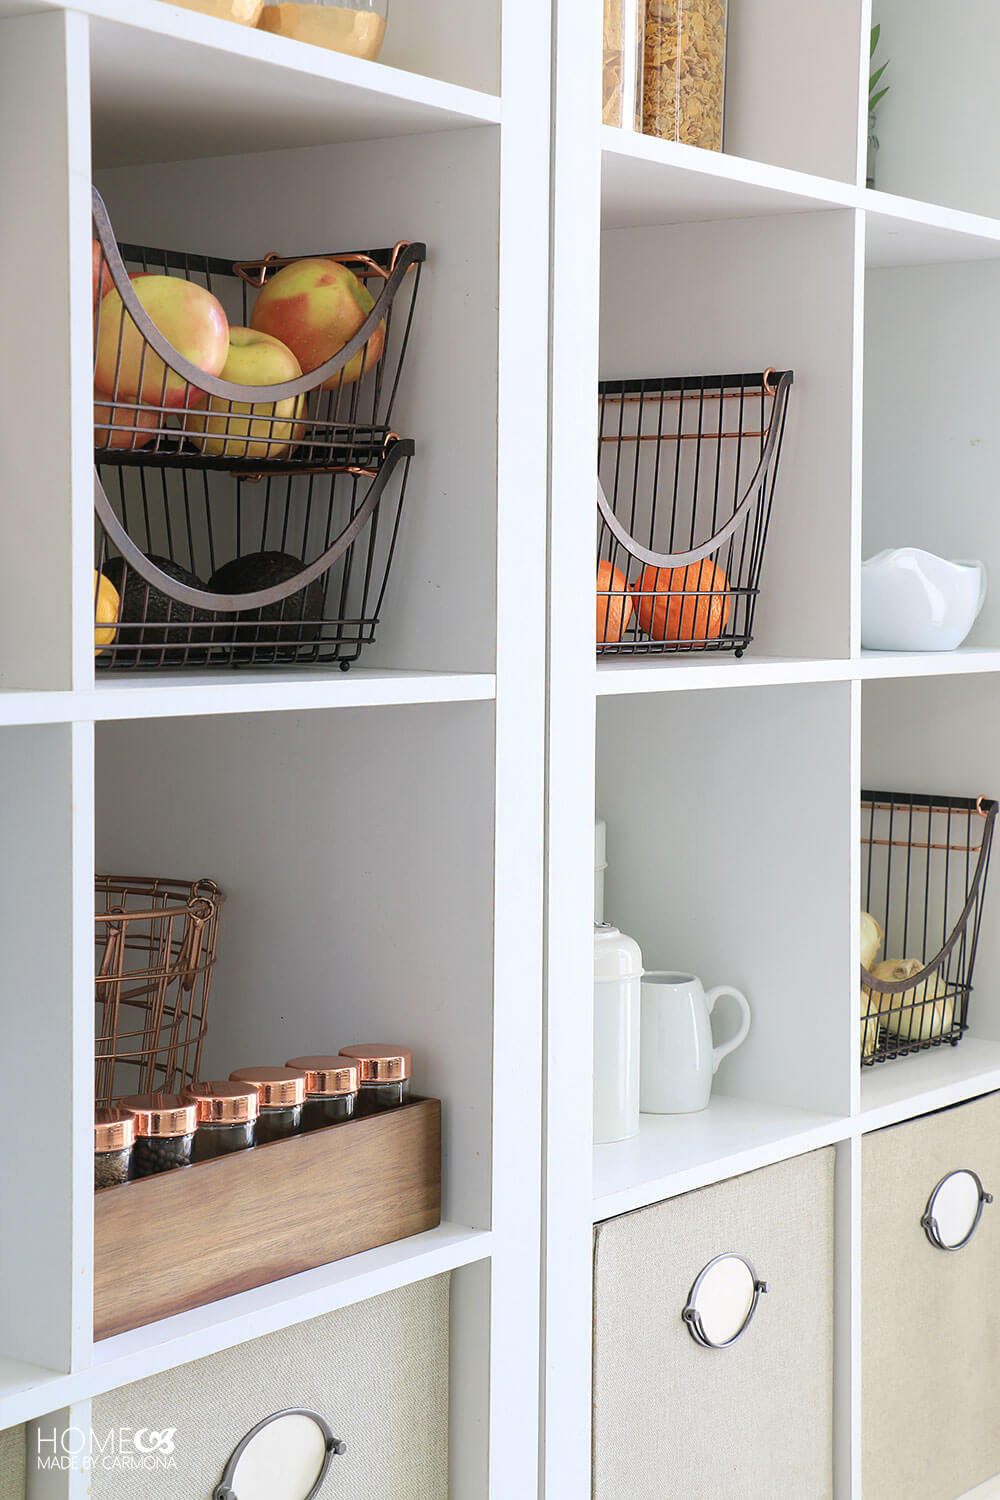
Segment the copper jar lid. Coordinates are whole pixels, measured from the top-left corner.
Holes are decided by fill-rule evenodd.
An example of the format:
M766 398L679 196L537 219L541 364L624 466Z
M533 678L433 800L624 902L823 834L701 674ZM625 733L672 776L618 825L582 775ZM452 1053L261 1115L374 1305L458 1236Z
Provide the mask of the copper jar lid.
M257 1087L260 1107L284 1107L300 1105L304 1102L306 1090L306 1075L302 1070L287 1067L260 1066L237 1069L230 1074L230 1080L253 1084Z
M100 1153L123 1150L133 1147L136 1131L135 1116L126 1109L113 1107L103 1107L95 1109L94 1139L94 1151Z
M200 1081L186 1087L183 1092L184 1099L196 1105L198 1123L246 1124L257 1120L259 1109L259 1097L257 1088L253 1084L227 1081Z
M197 1123L197 1107L179 1095L154 1092L131 1096L120 1101L122 1108L131 1112L134 1117L136 1135L143 1137L177 1137L193 1133Z
M341 1056L354 1059L358 1062L361 1083L386 1083L407 1080L412 1074L412 1051L408 1048L392 1044L357 1044L341 1049Z
M306 1096L328 1097L356 1093L359 1086L359 1067L357 1062L338 1056L308 1056L288 1060L287 1066L304 1071L306 1075Z

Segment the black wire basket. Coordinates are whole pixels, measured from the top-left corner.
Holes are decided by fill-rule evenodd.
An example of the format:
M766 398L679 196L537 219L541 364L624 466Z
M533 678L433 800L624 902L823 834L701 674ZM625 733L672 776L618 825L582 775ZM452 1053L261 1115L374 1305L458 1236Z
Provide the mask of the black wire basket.
M402 242L391 249L239 262L116 242L103 201L93 191L95 356L95 660L99 669L338 663L345 670L375 638L395 549L413 444L391 430L392 413L410 334L425 246ZM280 270L336 262L355 330L336 352L304 372L287 350L267 352L266 385L237 384L191 362L216 363L230 327L251 327L258 297ZM198 319L199 348L175 347L150 315L152 282L141 288L141 277L180 279ZM171 285L173 323L182 328L185 309Z
M861 1064L870 1065L945 1044L957 1045L967 1027L974 969L997 806L997 801L875 791L862 791L862 903L873 924L862 919Z
M607 380L599 385L597 653L603 656L658 656L677 653L733 652L740 657L750 643L793 373L770 370L755 374Z

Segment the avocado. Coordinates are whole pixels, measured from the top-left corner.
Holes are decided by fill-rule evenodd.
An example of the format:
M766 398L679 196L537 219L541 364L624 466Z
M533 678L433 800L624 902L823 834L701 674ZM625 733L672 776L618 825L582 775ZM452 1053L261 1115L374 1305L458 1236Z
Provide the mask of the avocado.
M121 625L115 645L116 650L124 649L125 661L136 660L142 664L181 663L192 664L205 662L210 648L210 632L202 629L192 634L187 625L211 623L215 618L212 612L180 603L149 584L119 556L106 560L103 572L121 596ZM171 578L190 587L204 590L205 584L187 569L167 558L151 554L148 560ZM178 629L140 631L133 627L144 624L161 625L167 622L178 622ZM134 648L140 645L150 648L135 654Z
M245 642L254 646L297 645L318 640L324 613L326 590L325 575L285 599L260 609L241 611L236 618L249 623L237 627L234 633L226 628L226 641ZM214 573L208 584L209 591L230 595L250 593L276 586L295 578L305 567L304 561L288 554L270 551L244 555L224 565ZM291 621L286 627L264 624L272 621ZM236 659L245 659L251 653L236 651Z

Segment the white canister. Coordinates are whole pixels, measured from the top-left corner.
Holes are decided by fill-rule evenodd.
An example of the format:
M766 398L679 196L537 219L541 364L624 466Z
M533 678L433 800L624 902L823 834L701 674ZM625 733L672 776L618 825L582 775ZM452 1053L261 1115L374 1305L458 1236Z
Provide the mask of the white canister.
M639 1056L642 961L638 944L610 923L594 923L594 1054L593 1093L595 1145L634 1137L639 1128Z
M595 822L595 876L594 919L595 923L604 923L604 904L605 872L607 868L606 845L607 830L605 820L598 818Z

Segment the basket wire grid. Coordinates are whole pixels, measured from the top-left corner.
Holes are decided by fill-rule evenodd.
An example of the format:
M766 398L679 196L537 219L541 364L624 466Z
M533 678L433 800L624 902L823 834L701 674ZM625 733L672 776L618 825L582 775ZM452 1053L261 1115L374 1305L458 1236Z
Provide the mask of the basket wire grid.
M212 880L191 882L143 877L98 876L95 883L96 1001L95 1095L100 1107L127 1095L155 1091L175 1092L198 1077L216 953L220 907L224 898Z
M95 288L112 285L124 304L111 314L95 289L95 623L98 668L337 662L345 669L375 637L398 533L413 444L392 432L390 423L412 325L425 246L401 243L391 249L332 255L378 295L362 326L333 359L297 379L266 387L238 386L192 367L165 339L138 300L129 274L177 274L216 296L233 325L249 323L252 295L278 269L302 257L242 262L116 243L103 202L94 192ZM118 593L118 615L112 626L101 609L101 573ZM224 565L256 556L262 571L229 583Z
M744 652L751 639L793 373L768 370L761 373L601 381L599 388L597 653L601 655L659 655L690 652Z
M862 792L862 904L883 930L878 962L861 970L862 1065L870 1065L945 1044L956 1045L967 1028L973 977L997 806L997 801L875 791Z

